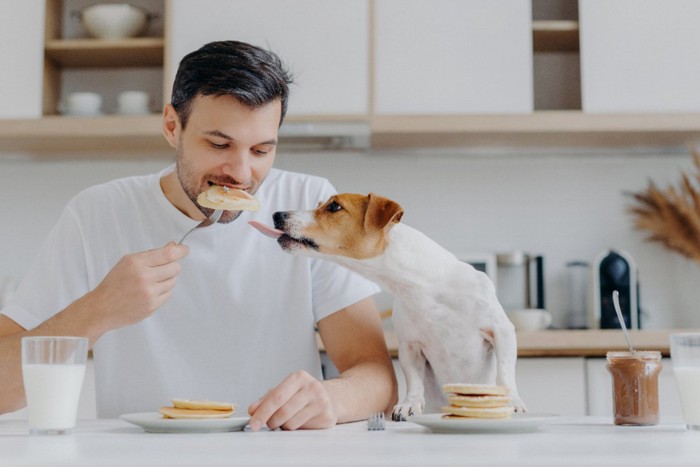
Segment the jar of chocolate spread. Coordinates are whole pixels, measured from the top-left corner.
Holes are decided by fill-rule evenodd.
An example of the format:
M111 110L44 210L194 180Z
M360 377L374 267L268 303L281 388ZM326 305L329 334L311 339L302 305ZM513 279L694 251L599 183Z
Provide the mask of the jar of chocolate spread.
M637 351L635 352L607 352L607 368L612 376L613 384L613 402L614 424L619 425L654 425L659 422L658 376L662 368L660 351Z

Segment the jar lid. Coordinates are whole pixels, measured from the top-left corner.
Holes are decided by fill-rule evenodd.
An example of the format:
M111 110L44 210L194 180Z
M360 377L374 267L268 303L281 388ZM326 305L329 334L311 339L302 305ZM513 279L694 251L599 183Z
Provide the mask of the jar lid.
M661 359L661 351L637 351L633 352L627 351L610 351L605 355L609 359Z

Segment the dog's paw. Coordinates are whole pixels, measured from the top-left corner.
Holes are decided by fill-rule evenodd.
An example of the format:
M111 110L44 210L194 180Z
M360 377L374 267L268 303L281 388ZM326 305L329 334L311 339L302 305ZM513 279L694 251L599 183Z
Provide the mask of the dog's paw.
M423 409L418 408L414 408L409 405L398 404L394 408L392 412L392 421L406 421L408 416L421 414Z
M395 406L392 412L392 421L406 421L408 416L422 414L424 407L425 403L424 399L416 399L408 400L408 399Z
M517 397L512 397L511 402L511 404L514 408L516 413L525 413L528 411L527 408L524 403L520 398L516 396Z

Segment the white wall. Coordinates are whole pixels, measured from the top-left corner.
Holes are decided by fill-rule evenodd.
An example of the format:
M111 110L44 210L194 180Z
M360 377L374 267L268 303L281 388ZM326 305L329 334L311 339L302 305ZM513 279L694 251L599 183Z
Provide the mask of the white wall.
M496 252L518 249L545 255L547 308L555 314L555 324L561 324L566 300L566 262L573 260L592 261L599 252L610 247L626 250L637 260L640 276L644 328L700 327L700 289L696 286L700 273L697 265L657 245L644 242L644 234L633 229L624 191L642 191L650 178L661 186L677 182L680 172L692 167L690 155L684 152L662 155L628 155L624 151L588 154L584 152L564 154L552 150L545 154L511 152L505 155L486 152L471 151L467 154L436 153L432 154L280 153L277 167L327 176L340 191L379 193L397 200L405 209L404 222L421 230L455 253ZM155 171L168 164L168 157L138 161L75 161L41 162L9 157L0 153L0 217L3 221L0 231L0 279L6 276L21 278L40 243L71 196L85 187L118 177ZM388 296L379 296L381 308L391 304Z

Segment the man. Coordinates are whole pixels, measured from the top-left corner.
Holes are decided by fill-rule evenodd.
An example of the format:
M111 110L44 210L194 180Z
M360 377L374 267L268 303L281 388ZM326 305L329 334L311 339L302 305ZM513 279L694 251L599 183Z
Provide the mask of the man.
M94 353L98 417L115 417L125 412L154 411L174 397L232 401L249 410L251 428L326 428L338 423L366 418L370 412L387 410L396 398L396 383L372 296L378 287L332 264L285 254L274 242L256 232L246 222L255 219L268 223L274 210L311 209L335 191L325 179L273 169L279 127L285 115L291 78L276 55L248 44L228 41L208 44L183 59L174 82L172 104L165 106L162 131L177 155L177 166L152 175L122 179L84 190L69 203L12 300L0 314L0 414L24 406L20 359L20 337L27 335L75 335L89 337ZM256 195L262 205L258 213L226 211L218 224L193 232L183 246L174 242L212 212L196 203L197 195L213 184L235 187ZM315 325L341 376L322 382L315 338Z

